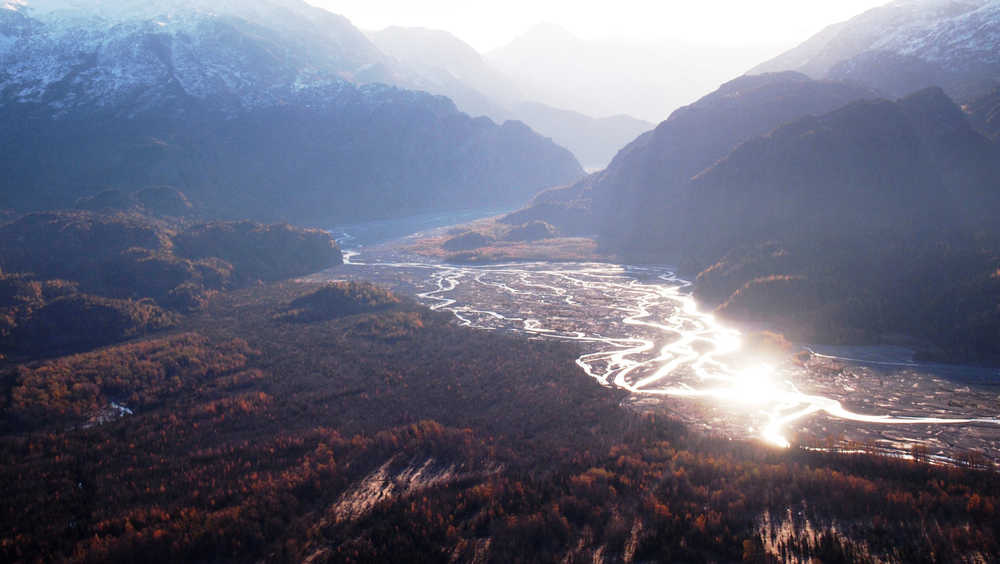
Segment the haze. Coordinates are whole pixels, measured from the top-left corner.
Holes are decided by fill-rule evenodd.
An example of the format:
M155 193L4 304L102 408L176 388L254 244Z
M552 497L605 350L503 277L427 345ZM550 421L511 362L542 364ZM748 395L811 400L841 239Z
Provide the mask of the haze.
M668 117L676 108L690 104L732 78L798 44L830 24L843 21L882 3L878 0L852 0L838 3L773 0L750 3L725 0L710 2L650 2L634 0L582 5L565 0L530 1L518 0L502 4L434 0L426 2L308 0L346 17L363 30L376 31L396 26L447 31L479 52L489 70L449 64L446 59L461 57L455 50L445 57L437 50L433 59L453 76L467 78L501 71L503 84L477 85L478 93L509 109L518 102L535 102L600 118L625 114L646 121L650 127ZM454 98L462 110L474 115L485 113L498 120L510 117L484 107L481 103L469 103L467 92L457 89L428 87L432 91ZM398 59L426 58L425 46L407 41L393 46L379 41L379 46ZM587 168L603 168L617 150L616 146L582 158ZM515 110L512 114L566 145L570 138Z
M878 0L844 0L839 2L790 0L764 0L753 2L726 0L699 2L624 0L618 2L583 4L569 0L513 0L502 3L467 2L456 0L432 0L417 2L402 0L308 0L313 4L343 15L363 29L379 29L393 25L423 27L446 30L464 40L482 53L501 47L538 22L552 22L586 39L613 38L641 41L679 40L701 44L724 46L749 45L772 45L777 52L804 40L830 23L844 20L886 2Z

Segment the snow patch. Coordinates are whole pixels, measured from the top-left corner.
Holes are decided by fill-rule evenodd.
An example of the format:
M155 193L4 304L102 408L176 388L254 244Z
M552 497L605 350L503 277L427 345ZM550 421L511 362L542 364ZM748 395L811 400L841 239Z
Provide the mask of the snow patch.
M917 57L928 61L965 66L974 63L1000 63L1000 0L980 0L961 2L925 2L915 10L910 2L899 2L888 7L904 10L905 18L886 27L887 33L871 46L871 50L884 50Z

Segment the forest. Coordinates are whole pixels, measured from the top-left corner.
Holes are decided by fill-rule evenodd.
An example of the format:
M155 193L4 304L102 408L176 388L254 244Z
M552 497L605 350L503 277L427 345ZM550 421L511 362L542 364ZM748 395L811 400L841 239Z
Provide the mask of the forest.
M179 317L176 326L139 340L62 357L4 364L0 405L6 423L0 436L0 479L6 499L0 511L0 558L9 562L244 561L380 562L385 561L639 561L777 561L793 555L826 561L944 562L992 557L1000 552L997 535L1000 480L988 463L974 453L947 467L870 453L855 455L772 449L756 442L730 441L689 430L664 413L641 416L622 404L623 395L578 375L575 346L455 327L448 317L364 283L316 285L285 281L219 293L201 311Z
M342 262L341 251L329 233L282 224L265 225L249 221L204 221L188 215L190 205L183 193L167 187L148 188L127 196L113 189L77 203L81 209L30 213L0 224L0 352L24 359L78 352L97 346L111 344L173 326L181 314L199 311L218 292L315 272Z

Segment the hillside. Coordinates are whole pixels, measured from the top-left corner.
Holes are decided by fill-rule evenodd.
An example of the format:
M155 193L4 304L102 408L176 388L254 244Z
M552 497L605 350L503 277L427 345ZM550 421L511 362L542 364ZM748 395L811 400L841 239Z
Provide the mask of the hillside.
M857 103L818 118L806 118L746 144L692 181L682 209L692 218L678 226L679 244L704 260L725 257L699 275L698 295L734 317L749 320L769 319L792 329L800 339L849 342L876 342L895 332L919 339L919 347L939 357L964 360L993 360L1000 357L996 337L1000 319L994 307L1000 292L995 275L1000 239L994 220L1000 204L996 181L1000 176L1000 149L972 130L957 107L937 88L891 103L886 101Z
M217 292L314 273L342 262L341 251L329 233L281 225L265 225L249 222L174 223L131 212L56 211L30 214L0 225L0 353L30 357L54 355L68 351L86 350L176 326L180 313L199 311Z
M603 248L637 260L668 261L697 276L696 293L702 301L737 320L774 324L801 341L851 343L902 342L938 359L987 361L998 357L995 264L1000 253L1000 234L994 222L1000 207L1000 147L973 128L965 113L938 88L926 89L896 102L874 99L868 91L842 83L814 81L796 73L743 76L670 118L625 148L608 168L572 186L540 193L530 206L504 220L511 224L544 219L565 234L597 234Z
M799 73L788 73L738 77L691 105L678 109L669 118L622 149L606 170L590 175L569 189L547 191L536 198L531 209L521 212L515 222L542 218L570 233L585 235L598 233L606 245L631 251L636 255L656 251L665 245L663 212L673 207L673 201L688 180L726 155L739 144L803 115L824 113L856 99L876 97L871 90L842 83L812 80Z
M577 158L588 171L604 169L619 150L643 133L652 129L655 124L626 115L616 115L608 117L596 118L572 111L559 109L539 103L523 102L514 106L514 111L518 117L537 131L552 138L556 142L572 151Z
M929 86L942 86L950 96L961 103L968 102L996 87L1000 80L1000 3L994 0L897 0L827 28L797 47L752 69L749 74L790 70L802 72L812 77L856 81L870 86L891 97L899 97Z
M1000 165L990 157L998 156L997 147L971 129L960 110L937 88L917 93L896 103L883 100L857 102L819 117L805 117L780 127L768 135L748 141L707 170L694 177L682 193L679 204L666 219L677 228L670 233L679 248L693 256L716 257L743 241L822 241L848 234L855 236L892 232L910 234L937 229L959 229L971 232L990 223L1000 199L992 181L1000 177Z
M347 81L369 82L381 68L392 70L392 62L346 20L294 0L258 0L215 5L212 10L180 0L155 8L121 0L102 4L98 17L87 16L95 3L27 2L0 9L0 62L0 118L7 126L0 130L4 176L0 185L0 207L40 210L67 206L106 187L170 185L180 188L205 214L227 218L286 219L312 223L477 206L499 206L525 199L539 189L577 179L582 171L570 153L515 121L501 125L461 114L448 99L376 84L357 86Z
M476 116L485 115L496 121L511 119L510 105L514 100L521 99L521 95L509 79L494 68L472 47L453 35L444 31L421 28L411 28L394 26L367 34L373 43L383 52L414 72L421 90L450 97L463 112Z
M976 99L964 106L965 111L968 113L971 123L980 131L985 135L995 140L1000 139L1000 87L987 94Z

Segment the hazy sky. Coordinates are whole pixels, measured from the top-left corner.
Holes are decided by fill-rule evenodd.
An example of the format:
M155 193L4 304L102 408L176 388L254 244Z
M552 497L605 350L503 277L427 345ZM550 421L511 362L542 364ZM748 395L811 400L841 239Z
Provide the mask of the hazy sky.
M587 38L628 38L640 41L674 39L725 46L742 45L795 45L831 23L841 21L875 6L886 4L886 0L714 0L688 1L666 0L620 0L593 2L574 0L493 0L489 2L462 0L306 0L347 17L357 26L367 30L376 30L392 25L427 27L449 31L483 52L502 46L535 24L544 21L558 24L579 36Z

